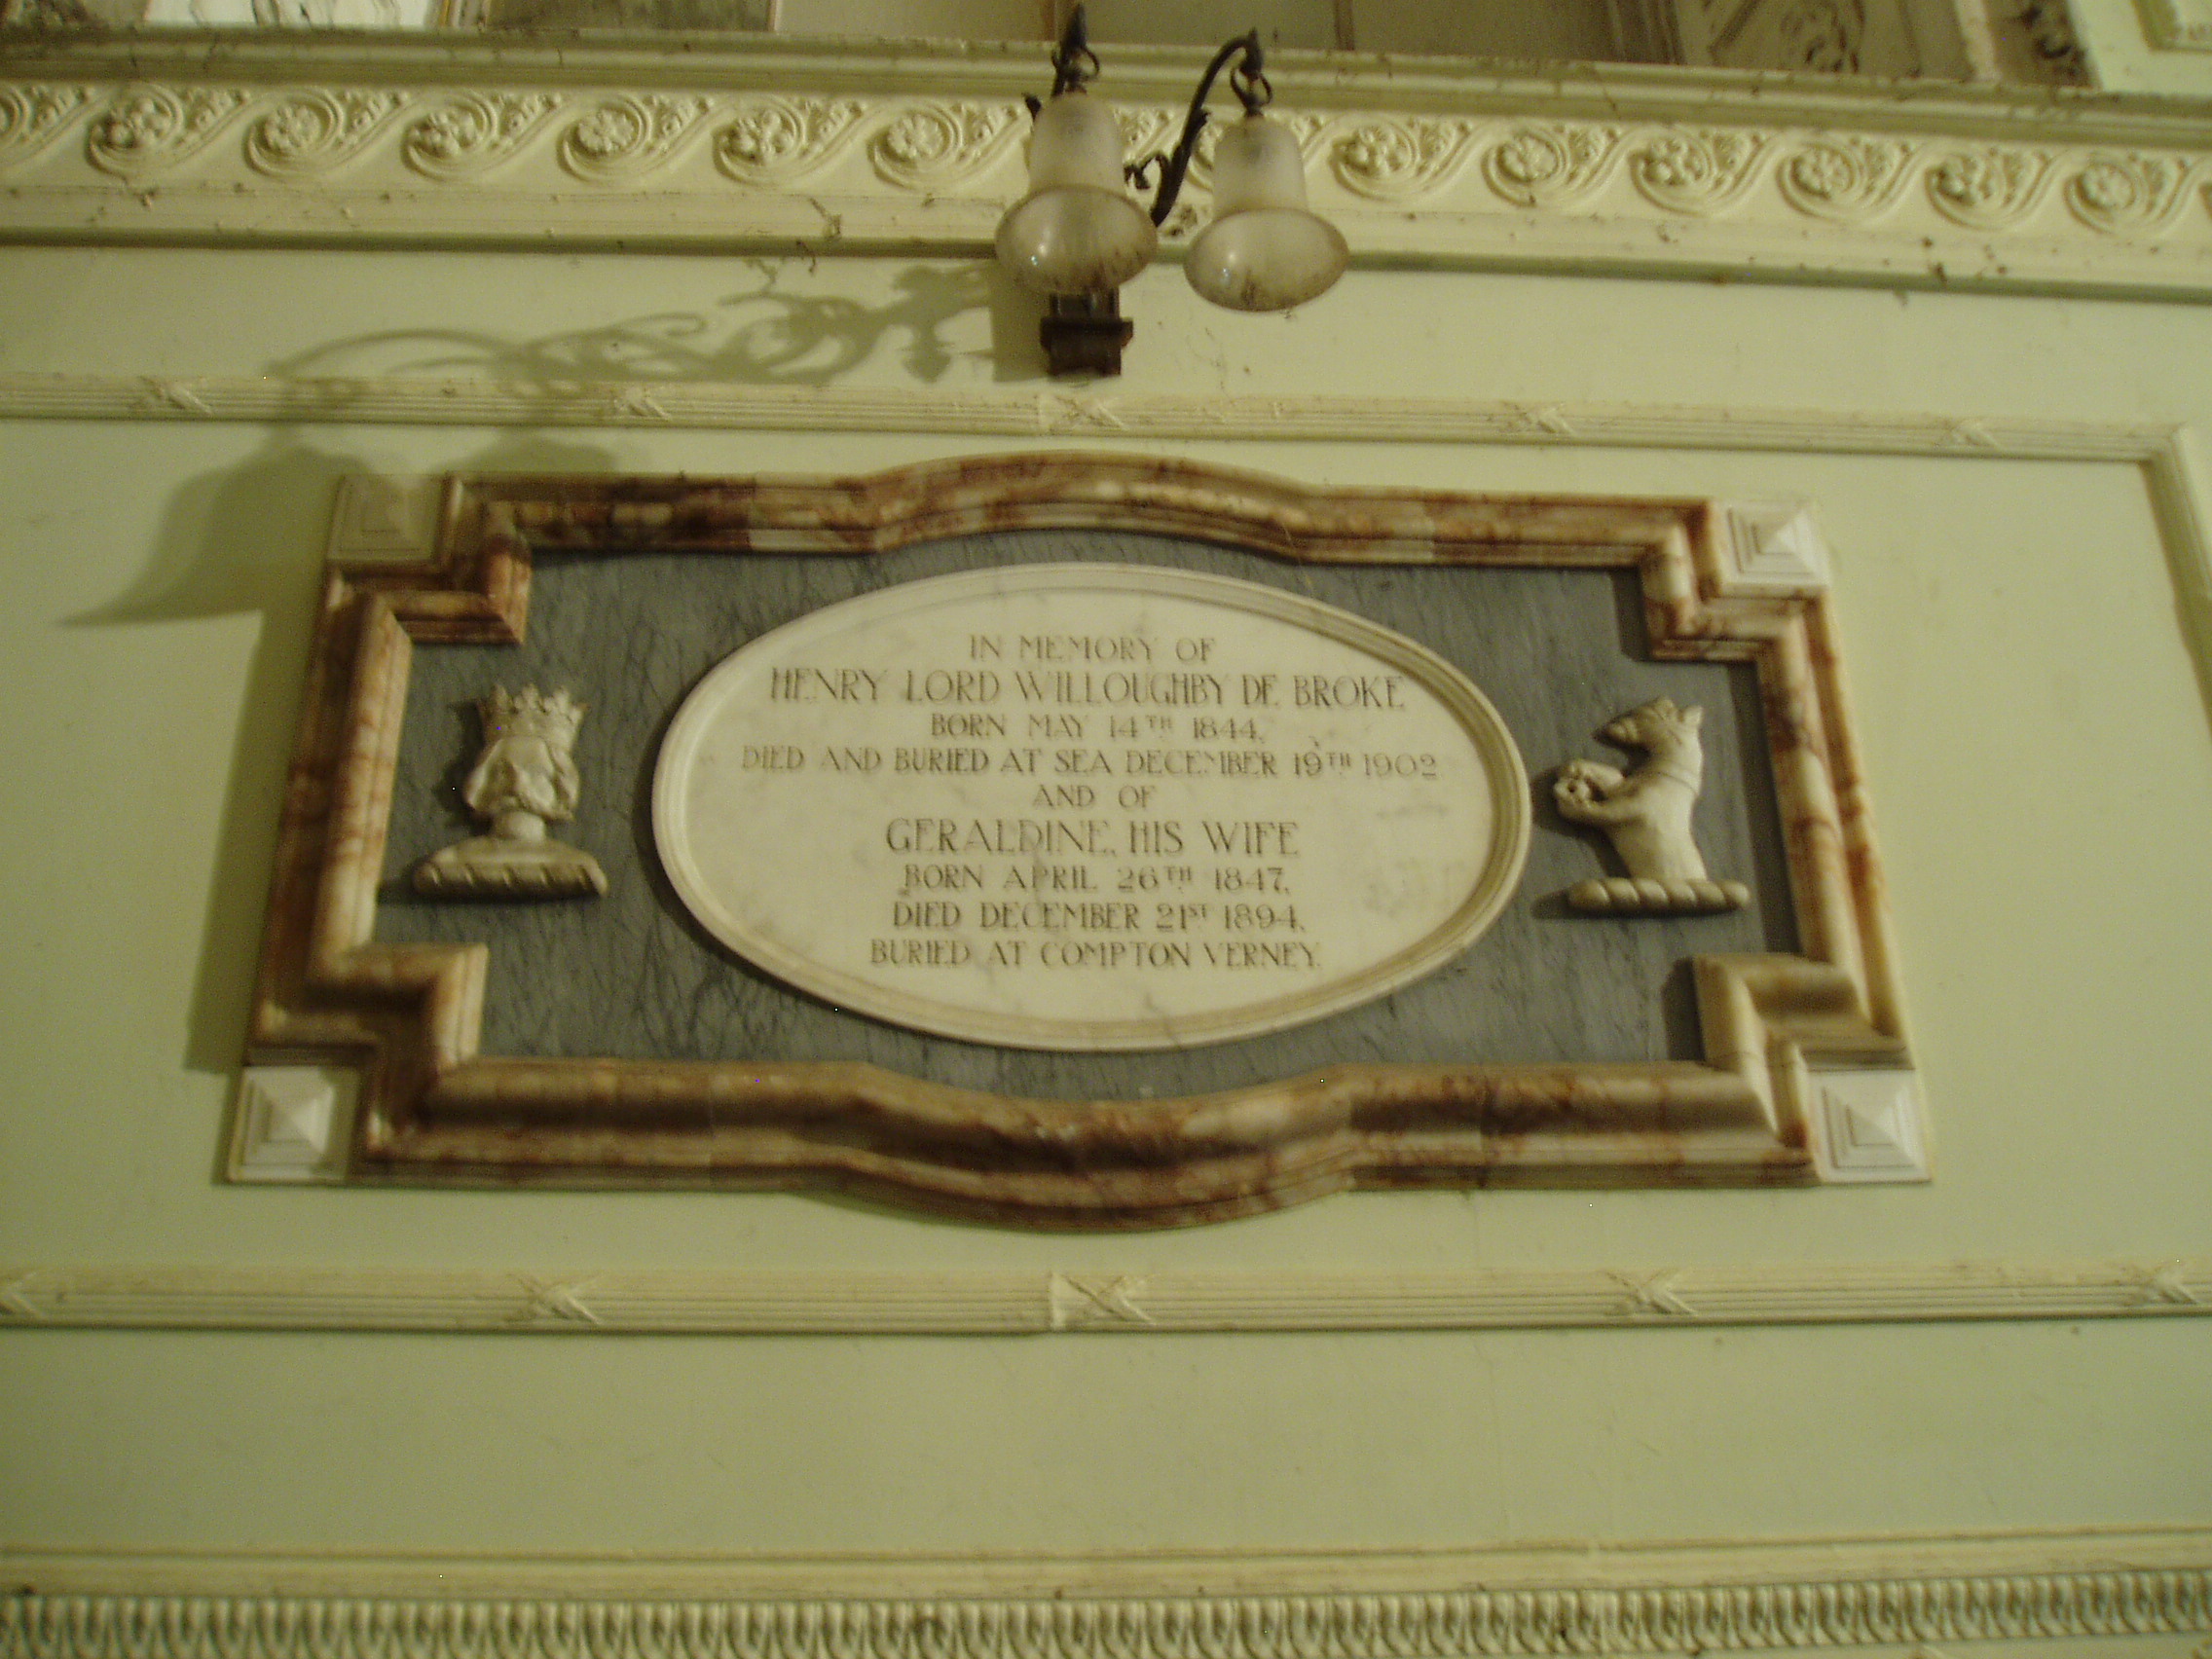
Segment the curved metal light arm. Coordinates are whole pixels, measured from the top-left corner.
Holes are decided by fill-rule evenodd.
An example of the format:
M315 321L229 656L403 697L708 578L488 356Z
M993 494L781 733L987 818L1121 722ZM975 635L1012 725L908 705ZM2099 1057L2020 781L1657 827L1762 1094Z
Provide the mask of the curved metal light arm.
M1264 73L1264 55L1256 28L1244 36L1226 42L1217 52L1205 71L1193 99L1179 141L1168 156L1153 155L1125 169L1132 182L1144 186L1149 169L1157 163L1163 167L1150 217L1156 225L1163 224L1174 205L1195 154L1197 142L1210 116L1205 102L1217 79L1234 58L1237 60L1230 70L1231 86L1249 117L1272 101L1272 90ZM1079 6L1070 26L1072 32L1079 24L1083 11Z
M1057 96L1066 92L1078 89L1100 73L1100 63L1088 45L1088 29L1084 7L1079 4L1073 10L1051 60L1055 75L1051 95Z

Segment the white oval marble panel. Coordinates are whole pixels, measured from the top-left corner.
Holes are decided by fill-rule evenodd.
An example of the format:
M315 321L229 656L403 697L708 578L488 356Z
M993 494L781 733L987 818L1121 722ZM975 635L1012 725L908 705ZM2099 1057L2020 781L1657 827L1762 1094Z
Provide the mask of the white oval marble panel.
M664 742L653 788L655 837L675 890L713 937L785 981L859 1014L950 1037L1035 1049L1093 1051L1181 1047L1274 1031L1379 997L1449 961L1481 934L1512 895L1530 836L1527 781L1516 748L1492 705L1460 672L1417 643L1343 610L1254 583L1161 568L1072 564L1007 568L915 581L823 608L752 641L710 671L682 705Z

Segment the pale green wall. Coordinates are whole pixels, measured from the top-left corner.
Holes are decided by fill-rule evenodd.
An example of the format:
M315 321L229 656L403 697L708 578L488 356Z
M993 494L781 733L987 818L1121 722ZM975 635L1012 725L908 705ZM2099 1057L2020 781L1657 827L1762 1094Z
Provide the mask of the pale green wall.
M2162 6L2165 0L2067 0L2077 36L2088 57L2097 86L2107 90L2201 98L2212 92L2212 51L2164 49L2153 46L2146 19ZM2199 0L2176 0L2185 22L2212 22L2212 11Z
M11 603L0 620L0 819L11 948L0 962L0 1262L397 1266L581 1271L614 1268L1382 1269L2163 1257L2203 1251L2212 1166L2212 742L2141 472L2120 463L1418 444L1187 443L1148 447L1326 484L1811 498L1825 525L1937 1150L1933 1185L1854 1192L1360 1195L1226 1228L1131 1237L1028 1236L772 1195L280 1191L216 1185L217 1134L232 1083L332 479L347 470L843 471L1026 444L953 436L18 421L0 449ZM1332 1547L2202 1522L2212 1508L2212 1321L1487 1334L855 1340L0 1333L0 1538L42 1544L496 1551ZM1205 310L1165 268L1124 296L1139 327L1121 392L1392 394L2166 423L2212 423L2212 312L2190 306L1362 271L1300 315L1255 320ZM0 371L131 374L557 373L562 340L675 323L675 343L616 373L645 378L773 379L741 346L763 293L891 309L917 269L899 262L15 249L0 258ZM941 321L942 375L924 380L894 329L834 384L1030 390L1027 312L994 288Z

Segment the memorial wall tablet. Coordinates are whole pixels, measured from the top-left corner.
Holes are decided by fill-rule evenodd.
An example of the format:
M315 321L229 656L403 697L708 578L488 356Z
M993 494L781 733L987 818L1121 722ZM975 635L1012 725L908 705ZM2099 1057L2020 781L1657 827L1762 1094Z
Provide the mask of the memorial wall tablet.
M354 1104L312 1167L331 1179L675 1183L830 1188L1016 1225L1135 1227L1216 1221L1354 1186L1896 1181L1926 1173L1880 888L1812 522L1796 506L1319 491L1172 461L1060 455L973 459L858 479L456 478L436 487L435 531L418 556L361 531L366 480L343 503L283 828L232 1171L244 1179L285 1164L274 1123L304 1135L298 1079L344 1079Z

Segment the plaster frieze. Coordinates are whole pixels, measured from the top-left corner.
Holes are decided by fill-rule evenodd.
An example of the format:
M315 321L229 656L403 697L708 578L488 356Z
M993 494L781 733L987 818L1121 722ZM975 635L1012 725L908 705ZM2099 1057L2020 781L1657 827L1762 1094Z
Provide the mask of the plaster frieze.
M60 133L66 122L92 99L92 89L80 85L34 84L0 88L0 167L28 158Z
M318 91L296 94L278 103L251 124L244 136L243 156L248 166L273 177L313 177L348 160L356 153L408 103L405 94L387 90L350 89L340 92Z
M581 246L610 244L795 252L900 250L969 256L986 247L1001 210L1023 190L1021 92L1038 76L1033 52L793 53L789 41L654 55L610 44L558 55L528 48L216 45L181 40L14 44L0 85L0 230L17 239ZM1281 113L1300 140L1316 204L1343 226L1358 259L1469 266L1760 272L1799 278L2194 294L2212 291L2212 122L2197 103L1678 71L1584 70L1539 86L1477 73L1402 72L1285 55ZM1133 155L1158 147L1179 120L1171 54L1140 53L1114 90ZM1202 213L1207 175L1201 147L1190 210L1167 225L1170 250Z

